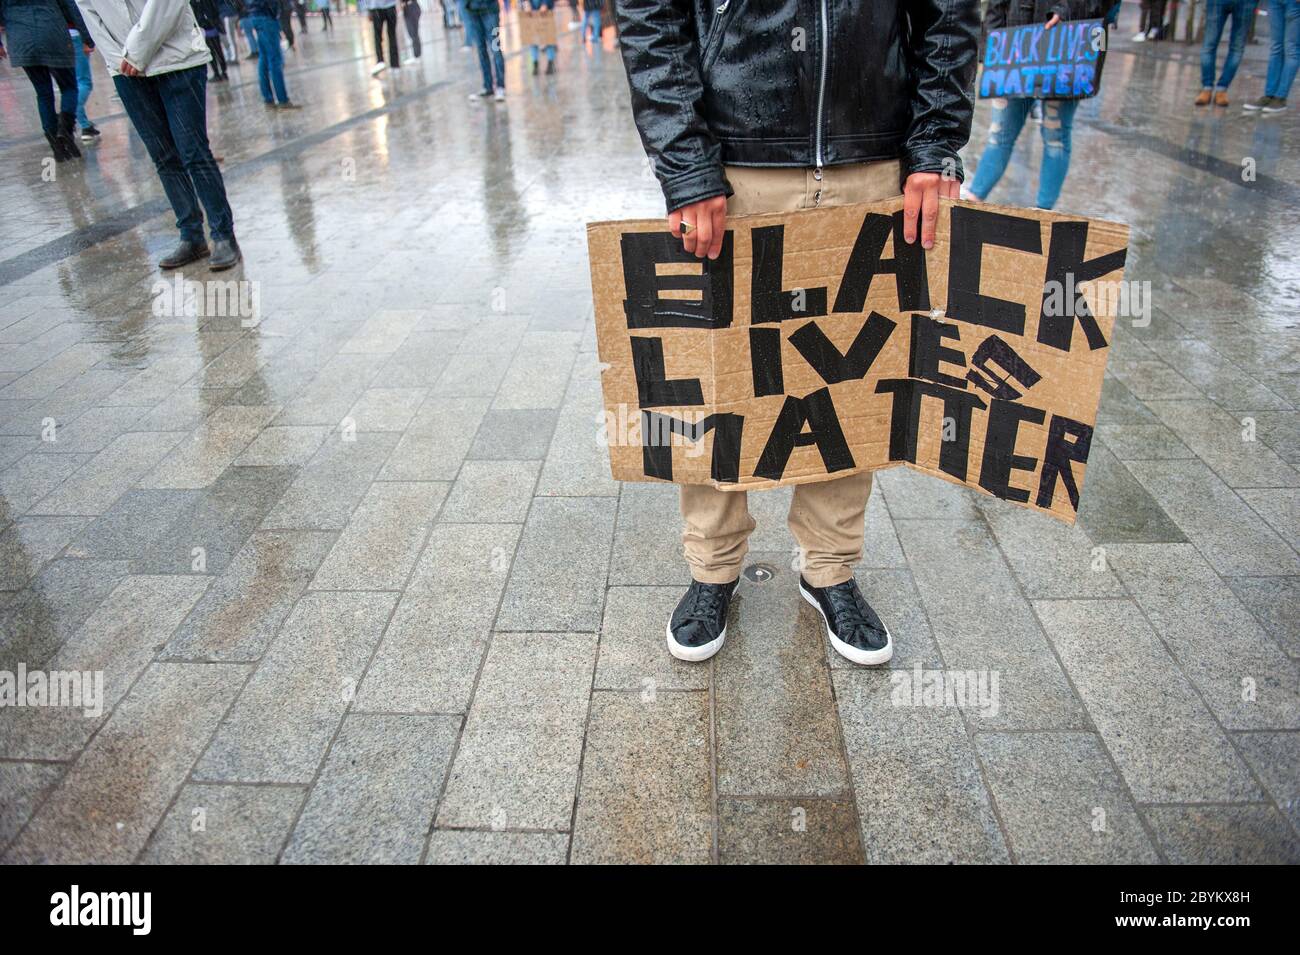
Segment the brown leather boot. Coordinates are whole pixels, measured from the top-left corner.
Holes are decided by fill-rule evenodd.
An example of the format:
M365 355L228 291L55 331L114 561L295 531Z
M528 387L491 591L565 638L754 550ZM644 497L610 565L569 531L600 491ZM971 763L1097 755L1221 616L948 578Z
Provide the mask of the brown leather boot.
M1229 104L1229 99L1226 90L1219 90L1215 95L1215 105L1219 107L1227 107Z
M1195 106L1205 106L1210 104L1212 97L1212 90L1208 88L1203 88L1195 99Z

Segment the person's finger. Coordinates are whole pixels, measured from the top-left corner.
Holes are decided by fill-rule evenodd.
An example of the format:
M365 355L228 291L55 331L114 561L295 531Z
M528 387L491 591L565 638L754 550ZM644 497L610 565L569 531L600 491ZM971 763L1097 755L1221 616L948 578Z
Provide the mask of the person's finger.
M944 179L941 184L941 197L952 198L960 198L960 192L961 182L956 179Z
M684 217L682 230L683 246L688 253L695 254L699 237L699 231L698 224L690 221Z
M939 191L938 183L925 190L922 207L922 248L929 249L933 247L936 227L938 218L939 200Z
M713 234L707 254L710 259L715 259L719 256L725 236L725 226L726 212L725 205L719 205L713 212L711 225Z
M713 235L713 224L711 215L706 214L701 216L697 223L695 232L696 240L694 251L697 257L702 258L707 254Z
M922 198L920 189L910 182L905 185L904 194L904 239L909 244L915 242L917 238L917 221L920 210Z
M1050 29L1060 22L1060 16L1054 13L1046 24L1045 28Z
M676 210L669 213L668 218L668 226L671 233L675 238L682 238L681 227L682 215L680 210Z

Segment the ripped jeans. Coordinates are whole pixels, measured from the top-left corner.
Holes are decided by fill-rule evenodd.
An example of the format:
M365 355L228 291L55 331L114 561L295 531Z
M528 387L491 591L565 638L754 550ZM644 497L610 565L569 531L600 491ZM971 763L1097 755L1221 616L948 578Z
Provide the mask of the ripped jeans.
M1072 125L1078 101L1073 99L1055 100L1042 100L1043 118L1041 129L1043 153L1036 204L1039 208L1051 210L1059 197L1070 164ZM970 189L981 200L985 199L1003 175L1009 162L1016 140L1035 100L1028 98L992 99L993 110L987 142Z

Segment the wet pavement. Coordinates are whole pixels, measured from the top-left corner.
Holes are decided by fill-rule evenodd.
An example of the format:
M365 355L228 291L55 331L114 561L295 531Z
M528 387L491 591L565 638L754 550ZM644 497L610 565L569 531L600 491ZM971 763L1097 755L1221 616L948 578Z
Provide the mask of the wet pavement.
M750 496L759 523L750 557L774 572L740 598L724 650L705 666L667 657L662 626L685 581L673 487L614 483L592 429L601 406L583 228L588 220L659 215L662 203L635 134L612 30L596 50L562 37L556 77L529 76L508 27L507 104L470 103L478 67L427 13L423 63L378 81L369 78L369 29L349 15L327 39L316 20L285 62L298 113L267 112L247 62L209 92L209 119L246 259L217 315L150 264L176 238L160 187L98 64L90 108L104 139L48 181L26 80L0 72L0 671L103 671L102 713L49 707L0 708L0 853L5 861L572 861L1300 861L1300 333L1300 110L1266 118L1189 106L1199 81L1197 51L1179 44L1132 46L1129 3L1096 100L1081 107L1061 209L1132 224L1128 277L1152 283L1151 323L1117 327L1080 521L1073 529L908 471L881 473L871 503L860 582L898 641L890 671L861 670L834 656L796 592L784 490ZM996 706L898 705L893 691L921 669L997 674ZM994 202L1030 203L1039 148L1032 122ZM1233 92L1239 102L1262 91L1263 48L1252 46ZM980 103L971 165L989 119Z

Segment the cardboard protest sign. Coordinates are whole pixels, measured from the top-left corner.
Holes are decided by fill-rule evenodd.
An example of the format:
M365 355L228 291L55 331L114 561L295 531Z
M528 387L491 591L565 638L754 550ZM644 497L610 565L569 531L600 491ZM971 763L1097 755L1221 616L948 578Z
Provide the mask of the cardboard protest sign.
M545 46L558 44L558 30L553 10L542 9L535 11L522 8L519 12L520 46L525 47L531 45Z
M1086 98L1097 94L1103 64L1107 33L1102 19L1061 22L1049 30L1040 24L990 30L986 39L979 88L981 97L1018 98Z
M661 219L594 223L587 227L605 411L604 435L616 480L712 484L722 489L753 489L828 479L903 464L1073 522L1083 482L1127 250L1126 226L1039 211L942 200L934 248L903 242L902 197L886 201L772 215L729 217L721 257L710 262L686 253Z

